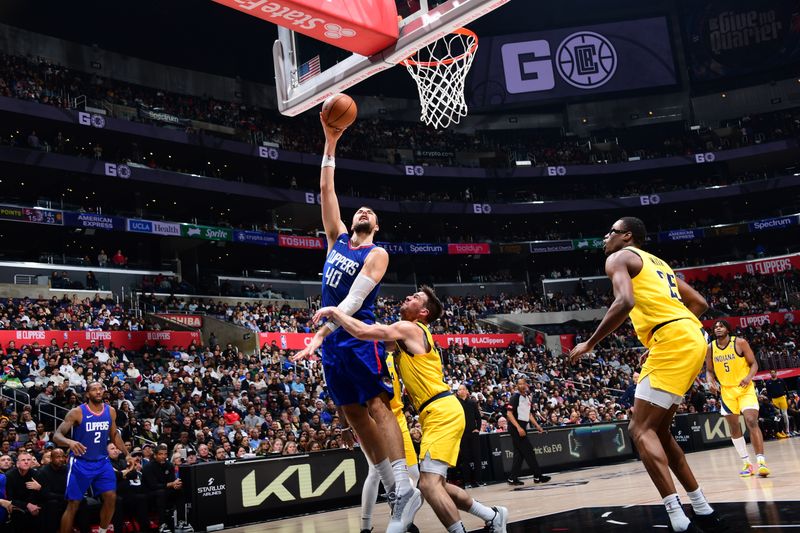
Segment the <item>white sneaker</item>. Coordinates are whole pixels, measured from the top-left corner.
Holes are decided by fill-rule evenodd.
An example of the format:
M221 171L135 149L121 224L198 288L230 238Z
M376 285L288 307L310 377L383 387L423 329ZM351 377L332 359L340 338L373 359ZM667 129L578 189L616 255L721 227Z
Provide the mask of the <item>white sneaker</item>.
M500 506L491 507L495 512L495 516L490 520L485 522L485 528L493 533L506 533L506 527L508 515L508 508Z
M419 489L413 488L412 490L404 493L396 498L392 512L392 516L387 528L386 533L405 533L414 520L416 514L422 505L422 496Z

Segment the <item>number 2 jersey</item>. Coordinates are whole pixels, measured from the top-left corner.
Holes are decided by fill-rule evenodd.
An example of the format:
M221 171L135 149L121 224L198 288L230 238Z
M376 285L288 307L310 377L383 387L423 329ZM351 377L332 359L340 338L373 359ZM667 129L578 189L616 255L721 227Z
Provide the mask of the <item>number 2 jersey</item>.
M642 269L632 280L635 305L630 313L630 317L637 336L644 346L649 347L654 329L672 321L685 319L690 321L699 329L703 328L701 322L683 303L680 297L675 274L668 264L654 255L634 247L626 247L625 249L638 255L642 260Z
M109 405L103 404L103 411L99 414L92 412L88 405L85 403L80 406L82 413L82 418L81 422L73 427L72 432L72 436L73 440L78 441L86 447L86 452L77 459L92 461L100 461L108 458L107 447L109 440L109 434L111 426L111 419Z

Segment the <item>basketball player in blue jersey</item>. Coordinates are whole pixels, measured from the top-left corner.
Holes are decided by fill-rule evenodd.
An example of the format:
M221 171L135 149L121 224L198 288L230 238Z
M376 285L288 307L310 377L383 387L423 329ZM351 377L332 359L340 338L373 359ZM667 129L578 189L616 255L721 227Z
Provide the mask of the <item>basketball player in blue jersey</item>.
M64 420L59 426L53 436L54 444L70 449L69 466L66 493L67 507L62 517L60 533L72 533L75 515L88 488L91 487L95 496L101 496L103 503L100 513L100 526L99 533L106 533L115 510L116 496L116 476L108 456L107 447L109 441L113 442L122 453L126 454L126 447L117 429L115 421L116 415L115 409L103 402L104 385L99 382L92 382L87 389L88 402L70 410Z
M391 378L387 370L383 343L356 339L333 321L328 321L315 335L307 347L294 356L293 360L298 361L308 357L321 347L324 374L329 393L337 406L341 407L349 423L359 436L364 452L377 470L393 504L393 510L387 533L405 533L422 503L420 491L410 485L401 430L389 405L393 391ZM352 219L350 236L342 220L334 185L335 149L343 130L330 127L321 120L326 140L320 177L322 219L328 243L328 252L323 271L322 306L337 306L343 313L368 324L375 323L373 308L380 284L388 266L388 252L374 244L373 239L379 228L377 214L367 206L359 208Z

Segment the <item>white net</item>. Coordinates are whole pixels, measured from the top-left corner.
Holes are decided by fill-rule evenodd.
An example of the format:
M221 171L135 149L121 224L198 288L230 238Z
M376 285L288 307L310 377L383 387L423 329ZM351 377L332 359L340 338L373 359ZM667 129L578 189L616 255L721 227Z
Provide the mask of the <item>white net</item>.
M458 124L463 116L467 115L468 107L465 100L465 80L471 66L478 43L478 38L472 31L460 28L445 37L418 51L416 55L402 62L417 84L421 105L421 121L436 128L445 128L454 123Z

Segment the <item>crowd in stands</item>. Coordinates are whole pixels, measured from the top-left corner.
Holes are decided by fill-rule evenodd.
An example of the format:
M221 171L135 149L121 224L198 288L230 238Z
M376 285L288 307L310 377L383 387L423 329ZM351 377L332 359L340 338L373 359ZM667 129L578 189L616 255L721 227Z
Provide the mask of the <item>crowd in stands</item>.
M706 128L666 139L662 136L656 145L642 146L643 140L626 139L627 148L620 145L620 138L612 137L612 142L593 142L556 137L547 139L531 130L496 132L484 131L472 136L449 130L436 131L416 123L403 123L374 119L359 120L348 130L348 142L342 144L340 152L342 156L365 159L387 158L387 150L398 158L390 162L400 163L399 154L393 151L400 148L451 153L464 150L495 150L504 154L521 153L538 165L547 166L566 164L605 164L637 157L641 159L713 151L783 138L800 131L800 113L789 111L737 118L715 130ZM128 107L137 121L158 123L145 110L171 115L185 128L191 120L234 128L238 137L244 140L266 139L277 143L284 149L314 153L319 147L319 135L301 133L319 131L315 116L293 118L291 124L272 110L212 98L178 94L118 81L56 65L42 58L30 58L0 54L0 95L64 107L71 107L76 96L85 96L99 107L104 103ZM492 164L508 164L509 156L492 159ZM92 157L102 156L102 148L91 147Z
M0 302L0 329L10 330L115 331L121 330L134 331L159 328L157 324L150 324L140 317L136 316L123 306L112 299L105 299L96 294L94 298L79 298L78 296L65 294L62 298L9 298Z

